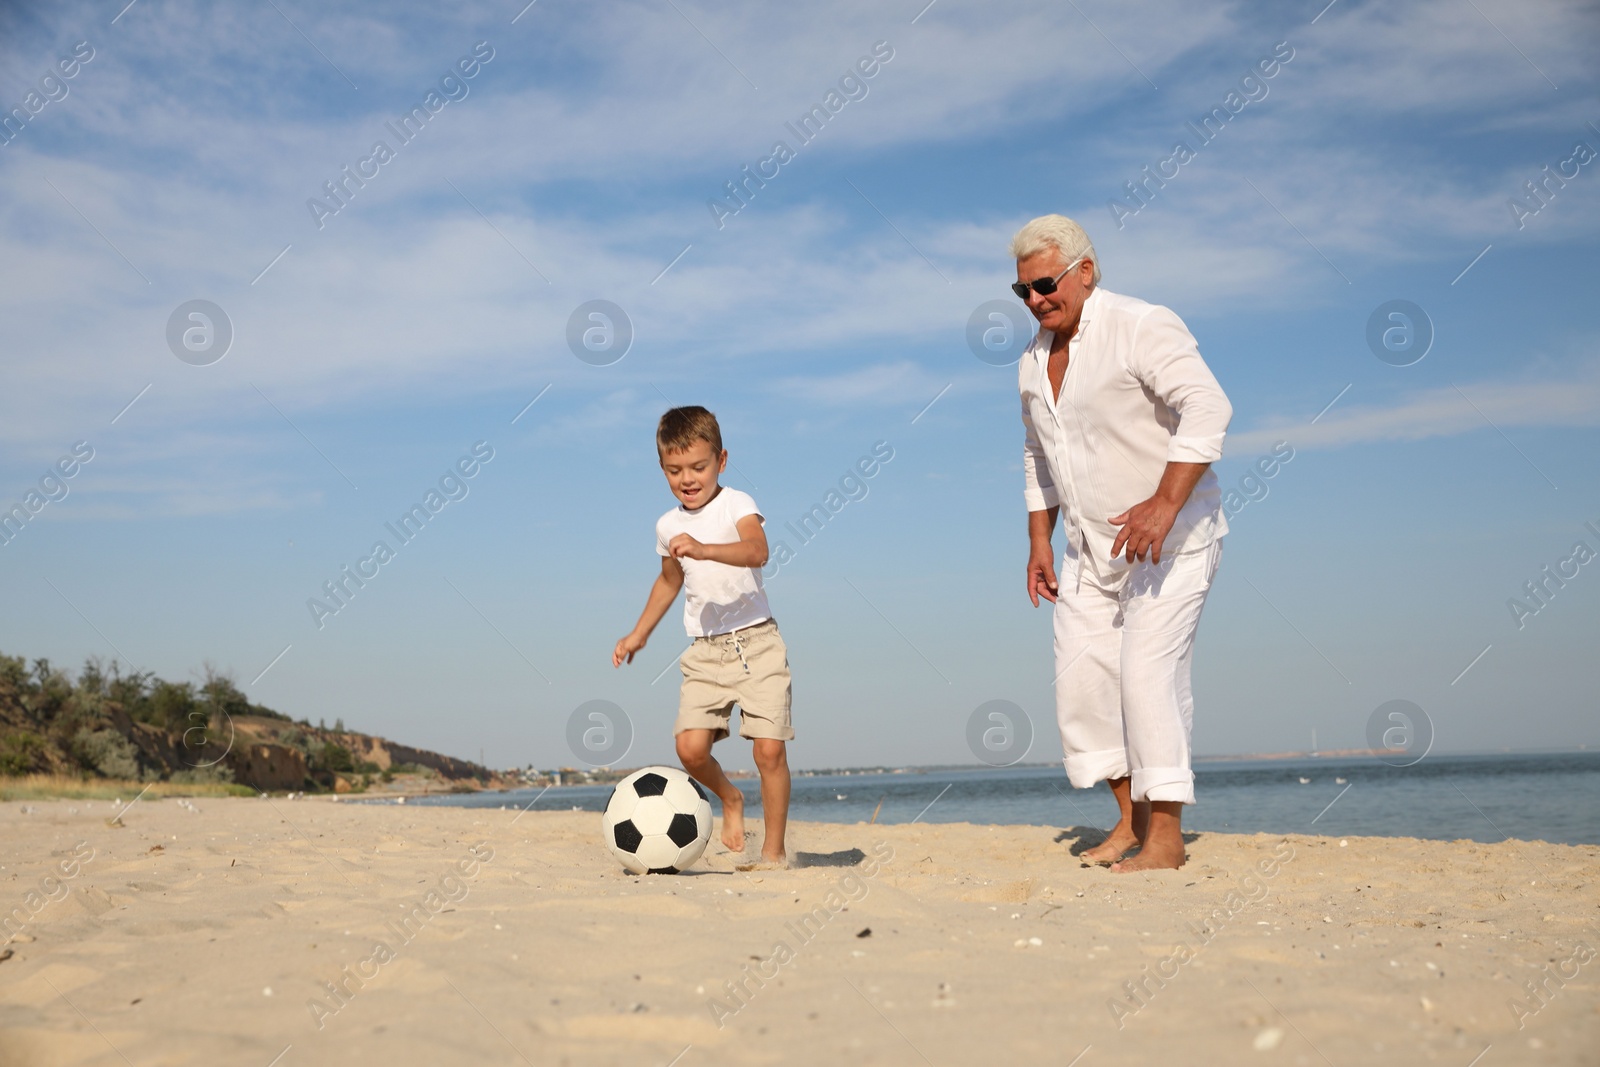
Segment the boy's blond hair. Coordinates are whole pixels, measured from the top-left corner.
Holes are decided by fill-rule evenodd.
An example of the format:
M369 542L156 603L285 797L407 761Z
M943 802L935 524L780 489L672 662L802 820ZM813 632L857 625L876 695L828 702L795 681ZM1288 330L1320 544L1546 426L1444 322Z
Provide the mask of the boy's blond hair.
M700 406L687 406L669 409L659 421L656 437L659 456L663 457L668 451L686 451L696 440L703 440L710 444L714 455L720 455L723 450L720 427L714 414Z

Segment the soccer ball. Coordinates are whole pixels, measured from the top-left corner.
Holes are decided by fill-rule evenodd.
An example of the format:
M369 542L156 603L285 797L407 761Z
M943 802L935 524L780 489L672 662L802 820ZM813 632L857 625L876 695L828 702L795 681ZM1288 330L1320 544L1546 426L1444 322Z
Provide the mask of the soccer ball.
M709 841L712 827L711 805L701 786L682 770L657 765L636 771L618 783L607 802L602 822L604 843L627 870L635 874L656 873L680 873L701 857Z

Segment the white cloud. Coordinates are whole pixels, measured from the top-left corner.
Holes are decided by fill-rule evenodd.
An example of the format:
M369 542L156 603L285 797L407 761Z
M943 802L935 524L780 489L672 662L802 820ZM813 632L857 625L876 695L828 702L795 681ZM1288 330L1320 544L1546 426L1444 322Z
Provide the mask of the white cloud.
M1479 0L1465 5L1448 0L1403 4L1345 2L1334 7L1314 25L1290 33L1315 77L1315 91L1301 107L1338 110L1355 118L1351 107L1413 117L1418 111L1487 117L1525 102L1560 107L1562 100L1553 84L1567 88L1592 76L1592 55L1597 36L1594 6L1543 0Z
M1394 403L1336 406L1314 424L1270 419L1265 425L1228 436L1225 449L1230 456L1251 455L1271 448L1276 441L1289 440L1295 448L1333 448L1384 441L1412 441L1496 429L1600 426L1600 363L1592 362L1566 380L1522 381L1481 381L1418 391Z

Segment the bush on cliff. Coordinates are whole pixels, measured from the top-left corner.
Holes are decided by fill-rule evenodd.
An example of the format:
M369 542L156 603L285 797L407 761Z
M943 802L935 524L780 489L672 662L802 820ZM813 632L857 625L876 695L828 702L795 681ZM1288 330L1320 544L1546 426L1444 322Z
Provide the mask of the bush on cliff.
M207 753L209 765L194 766L210 735L215 736L219 724L248 715L289 721L287 716L248 701L232 679L207 665L201 683L166 681L149 672L123 670L119 662L108 665L91 657L75 678L41 657L30 664L23 657L0 655L0 777L39 774L75 775L134 781L170 778L177 781L225 783L233 778L232 770L221 764L223 749L215 744L215 759Z

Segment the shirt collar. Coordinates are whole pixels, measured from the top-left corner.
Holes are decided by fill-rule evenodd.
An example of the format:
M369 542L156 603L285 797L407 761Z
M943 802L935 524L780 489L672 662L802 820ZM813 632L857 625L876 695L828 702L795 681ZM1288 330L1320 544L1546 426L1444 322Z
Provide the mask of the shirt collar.
M1095 310L1098 304L1101 292L1097 284L1085 299L1080 316L1077 339L1081 340L1087 325L1092 319Z

